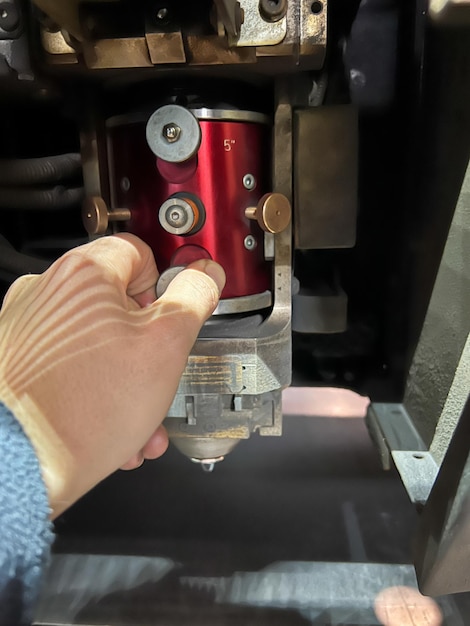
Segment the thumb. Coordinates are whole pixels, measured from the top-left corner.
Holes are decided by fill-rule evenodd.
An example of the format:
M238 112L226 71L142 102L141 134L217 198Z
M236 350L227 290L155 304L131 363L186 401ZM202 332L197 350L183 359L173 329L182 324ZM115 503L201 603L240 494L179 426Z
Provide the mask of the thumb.
M170 316L175 325L179 326L183 324L185 328L180 328L184 335L191 343L191 347L194 342L201 327L213 312L217 305L226 280L225 273L222 267L212 260L202 259L191 264L177 275L171 282L162 296L150 307L154 317Z

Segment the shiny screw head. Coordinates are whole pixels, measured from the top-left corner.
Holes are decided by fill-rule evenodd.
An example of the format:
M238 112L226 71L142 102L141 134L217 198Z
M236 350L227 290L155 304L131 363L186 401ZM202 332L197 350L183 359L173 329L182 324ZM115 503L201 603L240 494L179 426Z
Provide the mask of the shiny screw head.
M168 9L164 7L162 8L160 8L157 12L157 20L161 21L166 19L168 16Z
M181 134L181 128L177 125L173 123L169 123L164 126L162 130L162 136L166 139L168 143L172 143L177 142Z
M166 220L169 225L174 228L182 228L187 224L189 217L187 213L184 209L185 208L175 205L168 209L165 215Z
M249 235L245 237L244 241L244 245L246 249L251 251L255 249L257 245L257 241L256 240L252 235Z
M256 186L256 181L255 177L251 174L247 173L243 178L243 186L248 190L253 190Z
M125 192L129 191L130 187L130 182L129 178L125 177L123 177L120 182L121 190Z

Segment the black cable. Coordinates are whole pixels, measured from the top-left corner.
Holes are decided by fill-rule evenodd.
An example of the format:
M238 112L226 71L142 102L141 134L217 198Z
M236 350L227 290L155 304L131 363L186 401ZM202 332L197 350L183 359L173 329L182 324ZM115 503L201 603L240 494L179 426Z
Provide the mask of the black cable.
M0 188L0 209L9 210L58 210L74 208L80 205L84 198L84 190L82 187L69 189L61 186L58 186L48 189L8 188Z
M5 239L1 236L0 249L0 270L4 273L11 274L14 279L22 275L31 273L38 274L43 273L51 264L51 262L46 260L41 259L20 253L13 248L9 242L4 243Z
M63 253L71 249L85 244L89 242L89 238L85 236L81 237L68 237L63 236L59 237L54 237L38 239L39 240L31 239L26 241L21 247L21 252L25 254L31 254L33 255L37 253L55 257L57 252ZM1 234L0 236L0 244L1 242ZM53 254L47 254L53 252Z
M0 159L0 186L5 185L9 186L18 185L32 185L56 183L62 181L75 177L81 173L81 159L80 154L74 153L31 159Z

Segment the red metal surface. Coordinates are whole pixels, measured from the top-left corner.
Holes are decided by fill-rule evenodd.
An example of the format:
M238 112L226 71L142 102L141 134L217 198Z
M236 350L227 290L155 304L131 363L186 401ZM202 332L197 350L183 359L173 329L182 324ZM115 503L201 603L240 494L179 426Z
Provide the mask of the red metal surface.
M263 125L243 122L201 121L202 140L193 174L187 180L185 171L184 182L175 183L164 179L179 180L169 167L157 166L155 157L148 147L145 138L145 123L136 123L110 129L111 161L110 167L114 186L112 199L114 207L125 207L131 209L132 219L124 225L124 229L136 234L152 247L160 273L169 267L175 257L182 256L177 251L184 245L199 246L224 267L228 280L222 298L231 298L259 293L271 288L271 266L264 259L263 241L265 236L256 222L246 218L244 212L247 207L256 205L260 197L268 191L269 145L269 129ZM194 235L180 236L169 234L161 227L157 214L162 203L175 192L189 192L201 198L206 211L206 221L202 229ZM249 191L243 185L243 178L248 172L257 179L256 189ZM244 242L246 235L254 235L258 245L253 251L245 249ZM130 182L129 190L119 183L126 177Z

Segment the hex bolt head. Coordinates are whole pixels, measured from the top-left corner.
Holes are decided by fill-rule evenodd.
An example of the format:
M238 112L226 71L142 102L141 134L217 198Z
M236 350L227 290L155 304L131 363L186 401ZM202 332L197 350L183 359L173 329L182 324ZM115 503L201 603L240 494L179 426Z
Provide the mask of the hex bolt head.
M158 217L161 226L168 232L175 235L185 235L191 233L200 223L200 214L197 204L189 198L177 197L170 197L162 204L159 210Z
M189 223L190 216L183 206L174 205L168 208L165 214L165 218L167 223L173 228L183 228Z
M181 132L181 128L177 125L173 123L169 123L164 126L162 130L162 134L168 143L172 143L176 142L180 138Z

